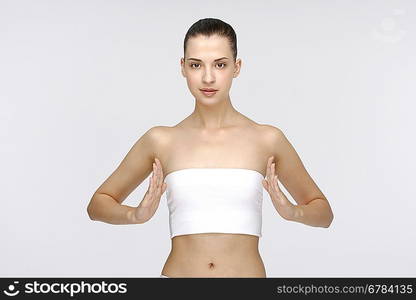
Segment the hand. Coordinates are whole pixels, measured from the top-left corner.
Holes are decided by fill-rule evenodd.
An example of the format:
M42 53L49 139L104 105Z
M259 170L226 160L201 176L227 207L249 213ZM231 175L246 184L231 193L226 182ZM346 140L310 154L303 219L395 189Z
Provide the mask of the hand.
M159 160L155 158L156 163L153 163L153 172L152 176L149 181L149 185L148 189L139 205L134 212L134 216L135 220L139 223L143 223L149 220L155 213L159 205L161 196L166 191L167 185L163 180L163 172L161 164Z
M291 203L280 189L278 185L278 176L275 172L274 156L269 157L267 165L266 178L262 180L263 187L266 189L269 194L275 208L281 217L287 220L293 220L296 212L296 205Z

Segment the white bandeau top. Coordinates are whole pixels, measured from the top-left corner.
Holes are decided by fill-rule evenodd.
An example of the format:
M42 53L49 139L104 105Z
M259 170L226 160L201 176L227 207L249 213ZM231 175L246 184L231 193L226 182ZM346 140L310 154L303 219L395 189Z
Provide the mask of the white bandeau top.
M202 233L229 233L262 236L262 213L263 191L262 181L265 177L259 172L251 169L235 168L186 168L169 173L165 176L167 203L169 211L169 222L171 238L178 235Z

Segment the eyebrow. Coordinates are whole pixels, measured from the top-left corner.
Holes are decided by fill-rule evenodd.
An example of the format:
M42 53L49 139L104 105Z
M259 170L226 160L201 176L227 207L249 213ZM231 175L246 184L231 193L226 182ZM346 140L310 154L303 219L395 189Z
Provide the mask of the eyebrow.
M190 60L201 61L202 63L202 60L201 59L193 58L189 58L186 60ZM229 59L226 57L222 57L217 59L213 60L215 61L218 61L224 59Z

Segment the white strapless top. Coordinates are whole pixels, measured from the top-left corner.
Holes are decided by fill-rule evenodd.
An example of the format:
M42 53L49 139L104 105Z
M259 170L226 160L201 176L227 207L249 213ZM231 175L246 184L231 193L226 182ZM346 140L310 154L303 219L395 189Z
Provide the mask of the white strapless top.
M167 201L169 212L169 222L171 238L178 235L202 233L227 233L255 235L261 237L262 228L263 176L260 172L251 169L235 168L186 168L169 173L165 176Z

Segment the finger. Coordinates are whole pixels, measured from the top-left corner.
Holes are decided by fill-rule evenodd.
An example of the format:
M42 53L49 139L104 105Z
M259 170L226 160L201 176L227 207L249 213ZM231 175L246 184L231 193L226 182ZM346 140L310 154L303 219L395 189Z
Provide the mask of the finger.
M154 192L156 183L155 171L156 169L155 170L155 165L153 162L152 168L153 166L153 171L150 181L151 179L151 184L149 192L149 196L150 195L153 197Z
M160 160L156 158L157 163L159 167L159 172L160 182L162 185L163 179L163 170Z
M150 193L151 183L151 177L149 180L148 190L147 188L147 193Z
M159 171L158 166L156 160L156 158L153 163L153 169L155 176L155 189L156 191L159 187Z
M269 170L271 161L271 157L269 157L267 163L266 171L266 175L265 177L268 182L269 180L269 172L270 174Z
M161 163L159 159L155 158L156 165L157 165L159 170L159 174L162 174L162 167Z
M271 165L271 176L274 177L275 175L275 165L274 161Z
M272 181L272 187L275 192L276 190L276 176L274 175L271 177L273 178Z
M268 189L268 184L267 180L263 179L262 182L263 187L268 191L269 187Z
M275 192L279 192L280 190L279 186L278 185L278 177L276 174L274 177L273 189L274 187Z
M156 175L155 188L157 193L159 193L160 188L161 186L160 173L160 169L156 161L155 163L155 171Z
M149 193L153 191L154 186L155 170L154 163L152 163L152 171L150 179L151 184L150 186Z
M271 165L273 161L274 157L273 156L269 157L267 171L267 176L266 174L268 182L271 182L272 179L271 174Z
M159 199L164 192L166 188L165 183L163 181L163 172L161 164L159 160L157 160L159 176L158 195Z
M158 172L158 190L160 193L163 186L163 176L162 167L160 162L156 157L155 159L156 163Z

